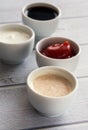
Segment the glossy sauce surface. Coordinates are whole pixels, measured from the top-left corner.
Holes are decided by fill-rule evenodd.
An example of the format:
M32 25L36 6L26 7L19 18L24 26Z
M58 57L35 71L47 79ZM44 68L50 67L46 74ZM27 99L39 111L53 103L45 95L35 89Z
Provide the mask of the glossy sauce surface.
M58 12L57 14L56 10L53 9L48 7L39 6L37 7L32 7L28 9L27 10L26 15L27 13L27 16L33 19L40 20L48 20L53 19L58 16Z
M72 47L71 46L69 42L67 41L63 42L65 43L60 44L58 43L54 43L43 49L41 51L42 54L48 57L58 59L64 59L72 57L76 55L76 53Z

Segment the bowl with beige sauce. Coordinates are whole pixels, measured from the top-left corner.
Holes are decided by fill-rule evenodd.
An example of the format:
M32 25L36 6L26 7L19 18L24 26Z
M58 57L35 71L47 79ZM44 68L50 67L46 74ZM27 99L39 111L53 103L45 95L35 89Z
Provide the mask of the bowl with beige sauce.
M6 24L0 25L0 56L1 60L5 62L5 63L12 64L17 64L23 62L26 57L28 57L28 56L32 51L34 46L35 34L33 30L34 29L30 29L32 28L25 26L27 25L19 24L15 24L11 23L13 24Z
M28 75L27 82L27 87L28 97L30 102L36 110L40 112L42 114L46 116L52 117L55 116L59 116L61 115L67 110L74 100L78 86L78 82L74 74L62 68L53 66L47 66L45 67L41 67L33 71Z

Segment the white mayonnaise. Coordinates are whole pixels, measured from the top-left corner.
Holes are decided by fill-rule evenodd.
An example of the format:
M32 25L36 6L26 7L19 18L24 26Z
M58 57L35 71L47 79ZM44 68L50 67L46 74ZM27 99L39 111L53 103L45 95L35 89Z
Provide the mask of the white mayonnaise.
M18 30L14 30L10 29L12 30L0 30L0 42L2 42L10 44L16 43L20 43L24 42L30 38L30 35L26 32L23 31L19 29Z

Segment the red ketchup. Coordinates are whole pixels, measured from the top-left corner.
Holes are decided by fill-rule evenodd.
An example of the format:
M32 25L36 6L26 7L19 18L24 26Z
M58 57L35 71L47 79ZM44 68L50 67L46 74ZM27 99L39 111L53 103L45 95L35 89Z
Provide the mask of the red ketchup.
M58 59L64 59L69 58L75 55L75 51L72 49L70 44L69 41L65 41L64 43L60 44L57 43L53 44L52 44L46 48L42 50L41 51L42 54L48 57Z

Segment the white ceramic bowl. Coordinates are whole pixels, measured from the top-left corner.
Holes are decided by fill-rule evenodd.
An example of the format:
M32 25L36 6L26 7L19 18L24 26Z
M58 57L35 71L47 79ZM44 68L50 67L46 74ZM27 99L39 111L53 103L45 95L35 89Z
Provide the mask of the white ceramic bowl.
M18 64L24 61L25 58L29 56L29 55L32 51L34 46L35 34L33 30L29 27L25 26L27 25L17 24L12 24L14 23L10 24L6 24L0 25L0 29L1 35L3 31L3 35L0 36L1 38L0 40L1 40L2 38L2 36L5 40L6 41L2 41L4 40L0 41L0 50L0 57L5 63L12 64ZM20 36L21 38L21 34L23 39L23 36L26 32L28 36L29 37L25 40L21 40ZM19 37L21 41L18 40L17 42L17 39L19 39ZM19 33L20 31L20 35ZM5 37L4 35L5 33ZM11 40L13 41L10 41ZM16 40L16 43L15 41Z
M59 8L56 6L52 4L46 3L42 3L44 2L40 3L34 3L24 6L24 8L22 10L22 20L24 24L30 27L32 27L35 32L36 39L40 40L40 39L48 36L55 32L55 31L57 28L59 21L60 15L61 17L61 12ZM55 10L58 14L57 17L54 18L49 20L39 20L33 19L27 16L26 11L26 10L31 8L32 7L38 7L39 6L48 7Z
M50 38L45 38L39 41L36 45L36 60L39 67L46 66L58 66L63 67L68 70L70 71L74 71L76 68L77 67L80 55L80 50L81 52L80 46L75 42L67 38L61 37L48 37ZM75 50L76 54L76 55L70 58L62 59L49 58L49 57L43 55L43 53L42 55L40 51L46 47L54 43L63 43L65 41L69 41L70 44L73 49Z
M28 75L27 82L27 87L28 97L30 102L36 110L37 110L44 115L49 116L59 116L63 114L70 106L74 100L78 86L78 82L75 76L70 72L62 68L57 67L53 66L48 66L46 67L41 67L33 71ZM45 95L40 94L34 89L33 82L34 79L39 76L43 75L45 74L58 74L58 75L63 77L70 81L72 89L72 91L66 95L65 96L55 97L43 96Z

